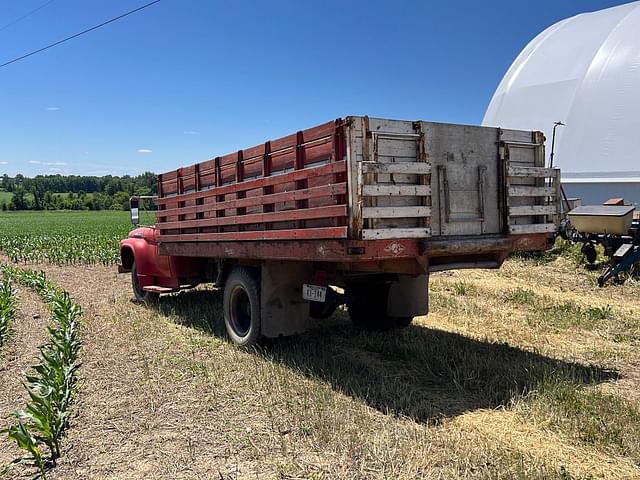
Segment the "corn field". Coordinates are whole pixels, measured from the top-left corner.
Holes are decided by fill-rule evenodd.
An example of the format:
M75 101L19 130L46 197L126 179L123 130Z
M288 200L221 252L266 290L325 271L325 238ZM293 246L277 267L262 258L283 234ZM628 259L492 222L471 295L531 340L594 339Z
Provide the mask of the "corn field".
M79 264L95 264L112 265L119 260L119 241L126 237L131 228L128 213L117 211L89 212L69 212L12 212L0 214L0 251L13 262L42 262L60 265Z
M48 467L55 465L56 460L60 455L60 443L68 423L69 407L75 393L76 373L79 366L78 357L80 349L79 328L80 306L72 301L68 293L58 288L46 279L44 273L1 265L0 270L7 277L33 289L48 304L52 315L48 330L49 338L47 343L39 348L39 356L38 361L25 376L25 384L29 398L25 408L15 411L16 423L3 431L9 439L15 441L19 448L25 451L25 456L15 459L11 465L21 463L36 467L45 480Z
M16 312L16 300L15 291L8 280L0 279L0 347L1 349L8 339L11 333L12 324L14 320Z

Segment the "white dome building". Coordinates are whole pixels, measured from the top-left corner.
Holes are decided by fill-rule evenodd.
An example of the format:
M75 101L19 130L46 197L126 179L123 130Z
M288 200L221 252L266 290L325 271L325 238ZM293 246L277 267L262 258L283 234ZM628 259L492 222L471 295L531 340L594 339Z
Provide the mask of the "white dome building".
M562 168L563 185L569 197L581 197L584 203L601 203L609 197L624 197L628 202L640 203L640 1L595 12L582 14L561 21L548 28L531 41L511 65L497 89L484 116L483 125L508 128L542 130L547 138L547 160L551 150L552 129L555 121L562 121L567 126L557 128L554 164Z

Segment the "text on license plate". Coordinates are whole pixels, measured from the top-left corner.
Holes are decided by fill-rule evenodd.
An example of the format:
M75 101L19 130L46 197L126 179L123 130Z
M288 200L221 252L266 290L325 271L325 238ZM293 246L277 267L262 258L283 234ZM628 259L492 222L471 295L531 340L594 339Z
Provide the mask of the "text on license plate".
M319 302L325 302L326 296L327 287L307 284L303 284L302 295L304 300Z

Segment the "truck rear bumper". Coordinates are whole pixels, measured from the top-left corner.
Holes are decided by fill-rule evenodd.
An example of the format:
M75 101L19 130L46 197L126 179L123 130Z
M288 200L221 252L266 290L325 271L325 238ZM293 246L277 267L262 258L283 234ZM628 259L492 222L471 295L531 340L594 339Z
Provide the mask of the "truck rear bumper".
M466 255L481 254L500 251L510 252L512 248L512 238L509 236L496 235L498 236L450 237L440 237L436 239L429 239L425 241L425 251L428 257L432 257Z

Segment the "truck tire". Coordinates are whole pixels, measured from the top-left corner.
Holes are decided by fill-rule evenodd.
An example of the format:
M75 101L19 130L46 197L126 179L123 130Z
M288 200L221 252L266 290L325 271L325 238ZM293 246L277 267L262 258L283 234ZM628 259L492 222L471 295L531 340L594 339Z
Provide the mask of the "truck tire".
M135 261L134 261L132 265L131 273L132 277L132 286L135 299L138 303L142 303L148 305L157 302L159 298L159 294L152 292L144 291L140 285L137 271L137 267Z
M234 344L245 347L257 344L261 338L261 324L260 291L258 276L253 269L238 266L233 269L225 282L223 302L224 318L227 334Z
M396 325L395 319L388 317L386 313L387 308L389 284L385 283L358 282L346 285L347 307L350 318L354 325L367 330L388 330Z
M393 321L394 321L396 326L399 327L404 328L409 326L412 322L413 321L413 317L393 317Z

